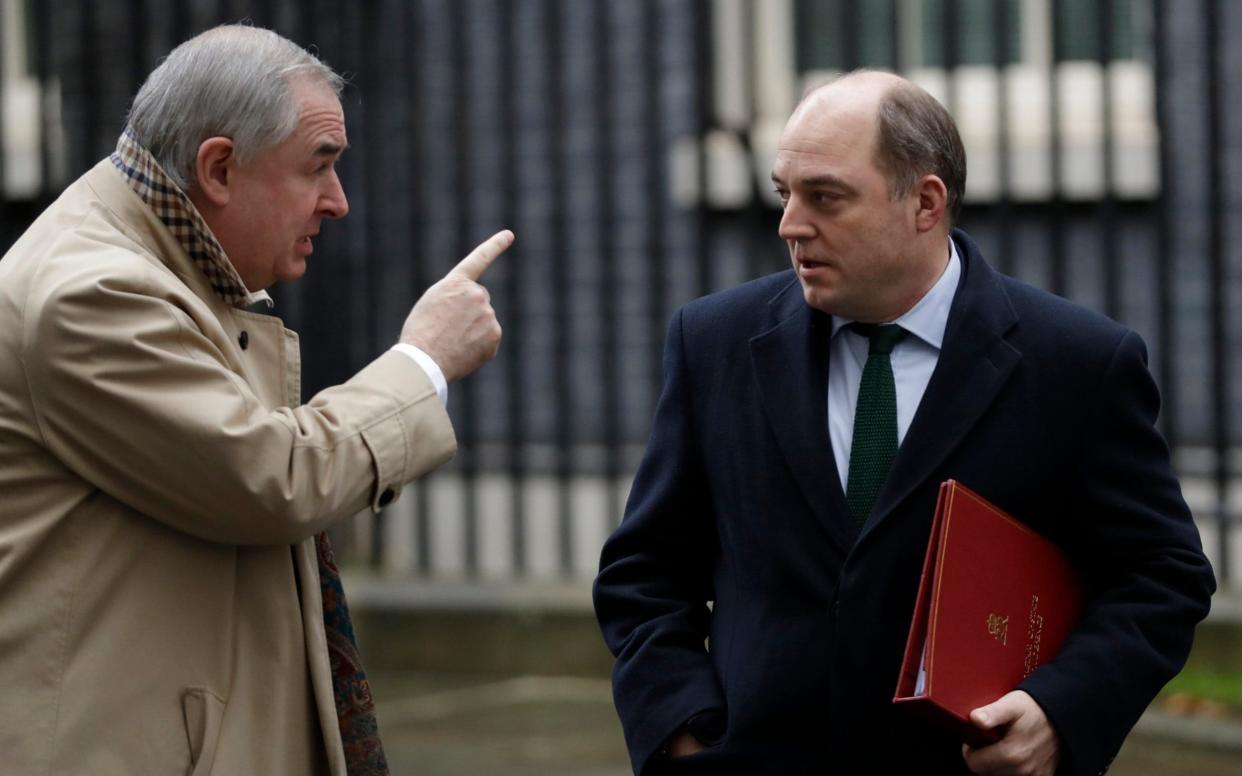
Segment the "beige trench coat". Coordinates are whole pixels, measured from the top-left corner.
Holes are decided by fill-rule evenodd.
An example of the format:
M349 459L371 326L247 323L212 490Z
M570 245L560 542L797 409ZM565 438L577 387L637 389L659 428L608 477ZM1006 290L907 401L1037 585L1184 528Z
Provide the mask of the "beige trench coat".
M403 354L385 353L343 385L329 388L299 406L299 341L275 318L232 308L219 301L175 240L106 159L67 189L0 262L0 774L122 776L346 773L332 695L313 536L451 457L456 446L450 422L426 374Z

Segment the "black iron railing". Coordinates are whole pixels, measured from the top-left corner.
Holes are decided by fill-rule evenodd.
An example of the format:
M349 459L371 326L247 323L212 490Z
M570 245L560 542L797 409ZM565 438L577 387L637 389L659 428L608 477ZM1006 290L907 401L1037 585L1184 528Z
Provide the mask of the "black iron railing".
M690 298L785 264L775 210L760 196L766 174L756 169L750 205L717 208L705 194L714 164L701 141L695 147L696 202L673 201L675 151L716 131L733 132L749 154L760 152L752 133L715 122L712 15L725 7L703 0L623 2L562 0L379 0L359 3L63 0L23 3L24 17L0 14L0 42L21 39L26 55L0 77L0 128L15 119L5 94L20 77L39 84L36 190L22 193L0 185L0 248L7 246L66 183L110 151L136 86L174 44L216 23L249 19L311 47L352 81L344 100L351 143L341 169L353 210L346 222L326 226L307 279L276 290L280 314L303 335L307 393L345 379L392 342L416 296L481 239L502 226L514 228L519 240L486 277L506 333L501 355L472 379L452 387L450 405L461 447L457 462L412 491L399 507L354 531L356 556L416 574L459 573L468 577L587 576L596 542L614 525L659 392L662 332L672 309ZM1228 554L1236 412L1238 254L1226 237L1240 226L1231 167L1240 151L1239 114L1229 99L1233 4L1217 0L1049 2L1043 95L1050 105L1045 197L1016 197L1011 102L1010 80L995 78L997 194L968 204L964 222L1002 269L1094 306L1136 327L1147 338L1166 405L1160 421L1183 475L1195 487L1195 504L1222 578L1232 577ZM1102 131L1098 156L1100 195L1088 200L1065 196L1065 110L1060 95L1063 16L1073 10L1092 22L1099 80L1099 122L1112 128L1116 89L1109 74L1121 33L1153 73L1159 185L1150 197L1127 195L1116 186L1118 148L1112 131ZM795 28L789 47L835 39L842 47L825 55L839 67L918 68L921 63L906 45L909 3L747 3L746 61L755 57L754 22L777 7L825 30ZM944 96L951 111L966 107L953 74L965 55L961 30L987 24L993 48L983 63L999 73L1028 54L1023 0L1001 0L982 17L964 0L926 2L919 23L939 29L927 56L947 73ZM1118 9L1147 24L1118 29ZM13 171L10 158L0 152L0 183Z

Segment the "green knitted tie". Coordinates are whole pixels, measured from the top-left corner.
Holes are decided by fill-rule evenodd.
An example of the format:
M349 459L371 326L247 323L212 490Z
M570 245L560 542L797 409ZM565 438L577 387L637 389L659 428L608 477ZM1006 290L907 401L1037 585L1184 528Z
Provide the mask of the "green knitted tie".
M850 327L870 340L869 354L861 378L856 408L846 490L847 504L857 535L868 517L897 453L896 393L890 358L891 351L907 332L895 324L881 326L855 323Z

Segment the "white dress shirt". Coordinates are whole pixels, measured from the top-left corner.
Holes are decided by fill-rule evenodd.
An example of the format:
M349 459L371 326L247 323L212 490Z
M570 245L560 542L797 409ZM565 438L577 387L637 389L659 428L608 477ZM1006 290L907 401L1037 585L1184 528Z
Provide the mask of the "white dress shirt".
M392 346L391 350L399 352L414 360L424 371L432 382L442 403L447 405L448 391L447 381L441 369L431 357L422 350L415 346L403 343L399 343Z
M951 239L947 266L935 284L911 309L892 322L910 333L898 343L890 356L896 391L898 446L903 442L938 360L949 313L961 273L960 260ZM855 412L862 372L868 356L869 339L845 327L854 321L834 315L830 349L827 402L830 440L843 491L847 484Z

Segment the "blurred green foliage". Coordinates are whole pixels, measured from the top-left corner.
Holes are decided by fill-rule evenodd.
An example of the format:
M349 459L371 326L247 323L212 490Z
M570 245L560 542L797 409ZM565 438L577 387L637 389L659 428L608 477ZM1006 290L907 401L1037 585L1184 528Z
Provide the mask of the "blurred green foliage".
M1242 670L1231 673L1200 669L1188 666L1165 687L1163 694L1184 693L1195 697L1223 703L1242 712Z
M1168 696L1180 693L1203 699L1226 704L1234 710L1242 712L1242 622L1211 621L1201 624L1197 630L1193 647L1185 669L1167 685L1161 695Z

